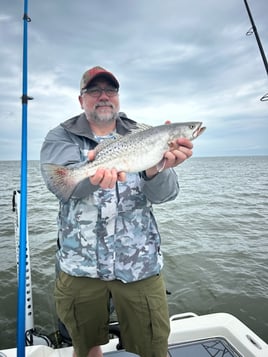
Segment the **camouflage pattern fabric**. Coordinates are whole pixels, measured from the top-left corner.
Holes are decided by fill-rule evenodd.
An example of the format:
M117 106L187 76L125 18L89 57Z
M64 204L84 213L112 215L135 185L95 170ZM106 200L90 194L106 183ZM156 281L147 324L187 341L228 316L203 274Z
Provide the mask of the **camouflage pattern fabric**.
M100 189L83 199L72 199L66 204L61 202L60 213L58 219L60 248L57 254L60 269L73 276L86 276L108 280L118 279L124 282L131 282L146 278L159 273L163 265L162 257L160 251L160 237L150 203L140 189L141 180L139 174L128 174L125 182L118 182L114 189Z

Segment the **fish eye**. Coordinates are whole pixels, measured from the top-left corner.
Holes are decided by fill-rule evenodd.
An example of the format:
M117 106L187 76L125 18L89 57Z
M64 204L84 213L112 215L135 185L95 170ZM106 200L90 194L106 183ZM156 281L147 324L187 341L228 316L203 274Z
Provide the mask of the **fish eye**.
M190 129L194 129L195 127L195 125L193 124L191 124L189 125Z

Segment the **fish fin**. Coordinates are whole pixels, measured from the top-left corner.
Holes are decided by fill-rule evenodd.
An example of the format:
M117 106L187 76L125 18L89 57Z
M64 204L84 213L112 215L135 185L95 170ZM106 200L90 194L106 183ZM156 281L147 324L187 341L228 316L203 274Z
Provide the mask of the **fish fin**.
M42 164L42 173L49 189L52 192L61 200L67 202L70 197L76 186L80 180L76 176L72 174L73 170L69 167L52 164Z
M135 132L147 130L148 129L153 127L150 125L148 125L144 123L136 123L136 128L134 129L132 129L132 133Z
M163 158L156 166L158 172L162 172L164 169L167 159L165 158Z
M95 147L96 153L96 154L108 146L116 140L119 140L123 138L124 136L119 133L114 133L113 136L113 138L106 139L102 141ZM152 126L142 123L137 123L135 128L132 129L131 132L127 133L125 136L133 134L137 132L143 131L148 129L152 127Z
M173 151L178 149L179 147L179 143L178 145L177 141L174 140L169 142L168 141L169 151Z

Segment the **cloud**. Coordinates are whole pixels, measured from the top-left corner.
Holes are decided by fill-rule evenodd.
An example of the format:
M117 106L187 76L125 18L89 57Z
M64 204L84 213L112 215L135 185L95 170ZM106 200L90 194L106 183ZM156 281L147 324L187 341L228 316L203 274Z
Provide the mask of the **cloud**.
M268 130L267 102L260 102L261 96L268 92L267 78L255 37L245 35L251 25L243 2L227 0L223 3L212 0L196 1L164 0L115 0L111 1L101 0L79 0L75 2L70 0L29 0L29 15L32 21L28 23L28 94L35 99L28 102L29 159L38 159L41 145L48 130L81 111L77 98L78 94L80 77L87 68L99 64L114 72L121 82L120 91L121 109L134 119L150 124L156 125L168 120L177 121L202 120L207 127L207 131L195 142L195 155L210 156L268 154L267 140L264 133ZM15 0L4 4L0 18L1 61L0 76L1 96L0 115L1 119L0 160L20 159L20 148L22 77L22 49L23 11L21 1ZM268 3L264 1L249 2L264 49L268 48L267 37L268 25L267 21Z

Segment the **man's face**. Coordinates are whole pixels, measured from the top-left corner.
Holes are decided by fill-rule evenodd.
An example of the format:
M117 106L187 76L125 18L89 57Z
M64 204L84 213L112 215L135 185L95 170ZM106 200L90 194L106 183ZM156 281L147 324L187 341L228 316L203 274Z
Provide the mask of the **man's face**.
M112 83L104 78L100 78L93 81L89 86L87 91L79 96L79 99L82 109L84 109L87 119L96 123L101 123L110 122L116 119L120 107L119 102L119 98L118 93Z

